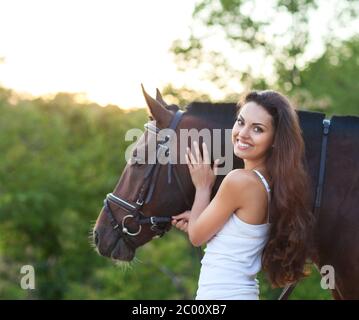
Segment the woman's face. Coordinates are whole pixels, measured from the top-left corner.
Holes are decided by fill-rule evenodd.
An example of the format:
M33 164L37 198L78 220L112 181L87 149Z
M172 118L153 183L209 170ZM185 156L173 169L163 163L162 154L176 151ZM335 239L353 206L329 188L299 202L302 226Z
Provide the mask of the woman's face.
M237 157L247 160L255 161L264 158L267 152L272 146L274 138L274 129L271 115L260 105L254 102L248 102L241 108L232 130L232 141L234 148L234 152Z

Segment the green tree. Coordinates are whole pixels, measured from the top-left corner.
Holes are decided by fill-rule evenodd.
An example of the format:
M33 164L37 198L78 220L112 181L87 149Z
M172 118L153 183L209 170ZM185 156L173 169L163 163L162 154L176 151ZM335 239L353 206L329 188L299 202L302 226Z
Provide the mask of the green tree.
M359 84L358 80L359 68L359 37L356 36L346 41L328 45L324 54L316 60L309 63L299 74L301 85L293 88L292 95L296 100L298 105L305 106L324 112L329 116L333 114L346 114L359 115Z
M301 85L300 72L313 57L310 52L314 44L323 46L335 40L347 38L355 32L355 22L359 12L359 2L349 0L339 1L305 0L274 0L270 1L236 0L202 0L197 3L193 12L193 22L190 36L186 39L176 40L173 44L172 50L180 70L196 69L200 70L204 81L211 81L229 95L233 90L233 83L242 85L245 89L252 88L275 87L287 93L291 93L293 88ZM318 25L327 25L320 34L314 32ZM325 20L329 13L330 19ZM322 10L328 7L332 10Z
M154 242L139 250L137 262L126 272L107 259L99 256L93 249L88 236L102 206L103 196L114 188L125 165L124 153L131 141L124 141L125 132L132 127L142 128L148 116L145 109L125 111L115 106L101 107L92 103L78 103L76 95L61 93L49 100L41 99L25 100L9 90L0 89L0 147L1 153L0 164L0 298L57 299L105 299L191 298L196 276L193 272L193 263L190 257L188 242L183 234L174 232L167 236L169 240ZM36 275L36 289L28 291L20 289L20 266L29 264L34 267Z

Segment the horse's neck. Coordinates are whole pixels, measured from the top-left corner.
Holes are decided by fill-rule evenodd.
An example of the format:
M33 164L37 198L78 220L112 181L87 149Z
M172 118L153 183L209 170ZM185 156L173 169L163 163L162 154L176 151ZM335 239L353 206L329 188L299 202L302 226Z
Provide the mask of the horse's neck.
M199 130L205 129L209 129L211 136L212 142L213 140L213 131L214 129L227 130L232 130L233 125L232 123L231 125L229 120L227 124L220 123L216 123L212 121L207 121L203 119L199 119L202 120L198 122L197 125L196 129ZM243 160L235 156L232 148L231 156L232 154L232 161L233 165L232 170L235 169L243 168ZM213 188L212 196L214 196L217 192L221 183L226 175L218 175L216 182ZM222 134L221 139L221 155L225 155L225 148L226 138L224 134Z

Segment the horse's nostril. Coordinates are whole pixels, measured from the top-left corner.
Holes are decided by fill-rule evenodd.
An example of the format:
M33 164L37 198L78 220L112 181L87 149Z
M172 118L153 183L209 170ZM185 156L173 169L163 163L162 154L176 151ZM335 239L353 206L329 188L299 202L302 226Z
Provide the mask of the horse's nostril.
M97 231L94 231L93 236L95 245L98 246L99 240L98 234Z

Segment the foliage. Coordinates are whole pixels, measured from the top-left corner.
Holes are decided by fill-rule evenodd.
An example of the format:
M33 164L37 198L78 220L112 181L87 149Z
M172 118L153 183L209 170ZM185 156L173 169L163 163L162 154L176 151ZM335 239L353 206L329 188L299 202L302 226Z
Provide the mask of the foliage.
M173 42L172 51L179 70L197 70L203 81L215 83L221 91L232 97L236 87L241 86L243 91L254 89L274 88L302 100L311 96L313 104L329 105L328 111L332 113L334 100L331 95L342 96L342 91L355 89L353 84L348 85L349 81L356 82L352 71L350 79L343 80L345 69L340 62L342 58L347 59L333 49L331 54L339 63L330 70L326 64L325 71L334 71L342 73L342 78L336 77L329 87L320 85L320 74L316 73L315 79L306 85L301 81L309 79L314 66L328 62L327 58L318 58L318 47L323 53L335 43L346 41L356 33L355 25L359 12L359 2L349 0L339 1L307 0L272 0L268 1L252 0L202 0L197 2L193 15L193 22L191 26L191 33L187 39L178 39ZM347 109L343 109L342 113L355 111L352 106ZM325 28L315 28L318 24L327 26ZM302 89L303 83L305 87L304 91L299 92L298 87ZM353 55L352 61L356 61L358 55ZM335 87L328 95L325 91ZM337 90L339 84L343 90ZM318 66L322 72L322 66ZM331 77L325 80L331 81Z
M357 80L359 72L359 37L357 36L349 40L342 43L333 43L329 45L325 53L318 59L308 64L306 68L300 73L300 86L293 87L293 95L299 105L304 105L309 106L313 109L324 112L328 115L337 114L346 114L359 115L359 84Z

